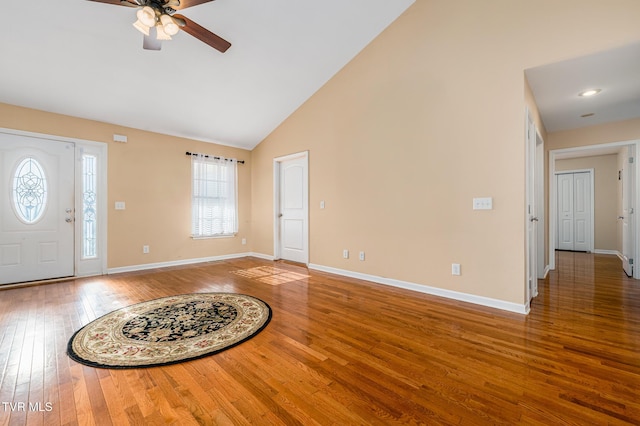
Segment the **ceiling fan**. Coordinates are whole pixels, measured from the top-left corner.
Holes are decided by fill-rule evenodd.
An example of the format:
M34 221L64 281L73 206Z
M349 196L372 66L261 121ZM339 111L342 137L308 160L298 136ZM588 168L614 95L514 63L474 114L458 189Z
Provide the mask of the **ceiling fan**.
M214 0L88 0L91 1L129 7L138 8L136 15L138 20L132 25L144 34L143 48L149 50L160 50L162 41L171 40L171 36L176 34L181 30L196 38L223 53L232 45L232 44L182 15L175 13L179 10L209 2Z

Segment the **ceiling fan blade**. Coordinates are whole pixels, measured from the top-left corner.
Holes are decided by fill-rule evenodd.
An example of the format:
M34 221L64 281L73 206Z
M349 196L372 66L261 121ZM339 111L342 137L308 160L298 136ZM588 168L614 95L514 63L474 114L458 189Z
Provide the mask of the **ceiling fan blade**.
M181 29L194 37L223 53L232 45L230 43L196 23L187 18L182 15L174 14L173 17L184 22L184 26L181 25Z
M186 8L213 1L214 0L180 0L180 5L178 6L173 6L171 7L175 10L179 10L186 9Z
M87 0L90 1L104 3L108 4L124 6L131 7L139 7L139 4L135 1L137 0Z
M162 41L157 39L156 27L152 27L154 28L150 28L150 36L143 35L144 39L143 40L143 49L147 50L160 51L162 46Z

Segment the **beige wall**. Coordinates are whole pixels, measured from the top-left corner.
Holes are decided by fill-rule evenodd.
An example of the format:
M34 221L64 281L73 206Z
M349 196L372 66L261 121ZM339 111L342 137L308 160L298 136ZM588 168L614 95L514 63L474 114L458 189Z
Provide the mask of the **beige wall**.
M560 160L555 161L555 171L594 169L594 249L599 250L606 250L615 251L619 248L617 218L619 209L618 190L618 155L604 155Z
M601 125L591 126L568 131L556 132L549 133L547 138L545 150L551 150L571 148L617 142L635 141L640 139L640 119L635 119Z
M524 139L525 69L627 44L640 40L636 18L640 13L640 1L539 0L532 2L458 0L419 0L252 152L252 212L254 251L273 254L273 231L272 158L309 149L310 153L310 258L312 263L443 288L521 304L525 303ZM472 211L472 197L493 196L493 211ZM344 248L367 252L367 261L340 258ZM462 276L451 277L451 262L462 263ZM320 200L327 202L324 211L319 209Z
M248 238L251 234L251 160L249 151L169 136L88 120L17 107L0 103L0 127L108 143L108 267L112 268L151 263L175 261L247 252L249 245L241 246L241 238ZM186 151L200 152L246 160L246 164L239 166L239 235L233 238L194 240L190 238L190 212L191 174L189 157L185 156ZM128 135L128 144L112 142L114 133ZM114 208L115 201L125 201L127 210L117 212ZM150 245L150 254L142 254L142 245Z

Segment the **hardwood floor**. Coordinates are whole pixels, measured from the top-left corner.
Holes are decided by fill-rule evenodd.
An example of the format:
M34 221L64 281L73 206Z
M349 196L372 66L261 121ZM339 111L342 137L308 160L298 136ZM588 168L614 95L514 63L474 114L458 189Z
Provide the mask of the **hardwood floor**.
M615 256L559 252L557 270L540 283L540 295L533 301L531 315L524 316L313 271L281 262L274 266L311 277L273 285L231 271L275 264L251 258L185 267L83 279L47 285L0 291L0 425L100 425L219 424L223 425L472 424L640 424L640 283L625 276ZM66 356L66 344L73 332L88 322L115 309L149 299L190 292L238 292L254 295L273 307L273 320L259 335L241 345L209 357L172 366L129 370L94 369L75 363Z

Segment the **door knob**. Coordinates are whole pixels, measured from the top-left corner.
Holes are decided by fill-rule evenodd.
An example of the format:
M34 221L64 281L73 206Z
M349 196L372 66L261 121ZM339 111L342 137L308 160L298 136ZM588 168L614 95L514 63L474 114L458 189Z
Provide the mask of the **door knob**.
M281 212L278 216L279 218L283 216L283 215Z
M74 222L73 221L73 219L69 217L68 217L64 220L68 223Z
M536 217L531 217L530 221L533 222L537 222L540 220Z

